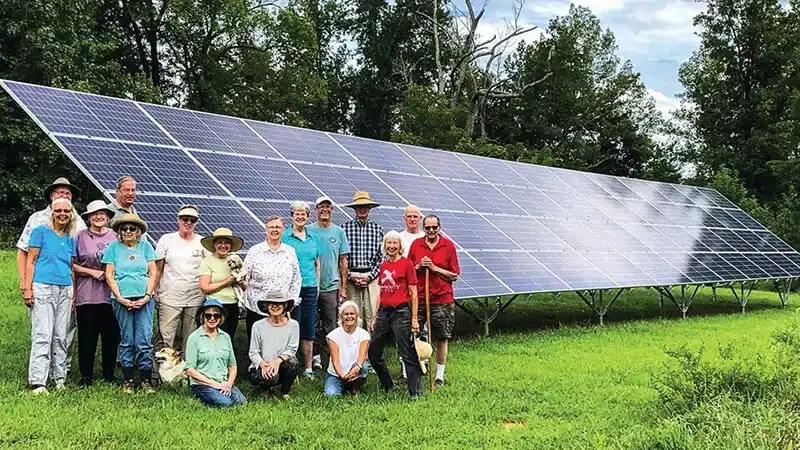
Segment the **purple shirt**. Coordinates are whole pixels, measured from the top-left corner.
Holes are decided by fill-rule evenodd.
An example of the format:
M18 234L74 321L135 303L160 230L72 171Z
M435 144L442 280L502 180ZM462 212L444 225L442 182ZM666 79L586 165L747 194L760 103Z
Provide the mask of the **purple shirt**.
M79 232L76 239L77 255L75 259L75 263L86 268L102 270L101 260L102 254L106 247L116 240L116 235L112 230L108 229L105 233L99 234L91 232L88 228ZM111 292L105 281L101 281L89 276L76 276L76 305L91 304L101 304L110 302Z

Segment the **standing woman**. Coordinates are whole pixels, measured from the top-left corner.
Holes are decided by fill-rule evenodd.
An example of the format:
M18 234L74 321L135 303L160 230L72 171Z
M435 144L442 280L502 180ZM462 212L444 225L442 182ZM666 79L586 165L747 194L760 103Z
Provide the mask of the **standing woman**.
M123 372L123 392L132 394L135 388L134 379L134 367L139 366L140 388L146 392L152 392L152 360L153 312L154 306L153 293L156 282L156 256L152 244L140 238L147 229L147 223L134 214L124 214L111 225L118 239L107 247L101 261L105 266L105 277L114 298L112 304L120 329L119 356Z
M389 391L395 386L384 359L384 348L389 344L389 340L393 337L407 373L409 396L415 400L422 395L421 371L412 336L419 332L417 285L416 273L413 263L403 256L403 242L398 232L390 231L385 236L383 242L383 252L389 257L381 264L378 274L378 281L380 289L378 297L378 310L373 314L370 327L372 334L368 352L369 360L375 370L384 390Z
M101 264L102 255L106 248L116 240L116 234L106 226L115 213L103 200L96 200L87 205L87 211L80 216L88 220L89 228L79 232L76 239L76 257L72 266L76 279L75 300L78 330L78 359L80 375L79 385L83 387L91 386L93 379L93 369L98 338L102 338L102 373L105 381L113 383L120 335L119 329L111 303L111 292L105 280L105 273Z
M303 359L304 376L312 379L315 375L312 368L312 361L313 343L316 331L318 290L321 272L320 258L323 251L323 246L319 239L317 234L306 227L310 212L310 206L305 201L295 201L290 204L292 219L292 227L284 232L282 236L282 242L294 248L299 264L302 282L300 293L300 303L295 316L300 326L300 336Z
M51 373L56 389L63 389L67 371L68 332L72 314L73 282L71 267L72 259L75 255L75 241L72 236L76 227L71 200L64 198L55 198L51 204L51 213L48 222L33 229L28 242L28 254L24 279L23 297L26 306L30 308L31 328L31 347L28 378L34 394L47 393L46 384Z
M213 253L202 260L200 266L200 288L206 296L215 298L221 302L226 311L226 318L219 326L230 336L231 342L235 341L235 336L238 324L239 311L237 299L233 288L234 282L227 260L229 254L239 251L244 245L243 239L234 235L229 228L219 228L214 231L213 236L202 238L201 243L206 250Z
M294 248L280 241L284 230L283 218L276 216L271 216L266 221L266 240L250 248L243 264L246 283L246 299L245 303L247 340L251 344L252 327L255 322L269 315L259 307L257 302L266 300L268 292L277 291L298 305L301 286L301 277L299 263Z

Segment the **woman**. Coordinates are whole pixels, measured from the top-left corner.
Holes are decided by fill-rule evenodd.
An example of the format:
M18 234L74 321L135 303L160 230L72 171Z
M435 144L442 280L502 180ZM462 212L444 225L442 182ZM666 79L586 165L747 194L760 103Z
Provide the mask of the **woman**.
M246 403L246 399L239 389L234 385L237 375L236 359L233 350L231 338L221 327L226 320L227 310L220 301L214 298L207 298L197 314L197 322L200 327L190 335L185 346L186 373L190 380L190 385L193 393L201 402L210 407L227 407Z
M116 235L106 226L115 212L101 200L96 200L87 205L87 211L81 215L88 222L89 228L79 232L76 239L76 259L72 266L76 279L75 300L78 331L78 359L80 375L79 386L90 387L93 381L93 369L98 338L102 338L102 369L103 379L108 382L113 382L120 335L119 329L110 300L111 292L105 280L105 275L101 263L102 254L108 246L116 240Z
M212 296L221 302L226 311L226 318L219 326L229 335L232 342L235 341L235 335L237 330L239 313L237 299L233 288L234 280L227 262L227 258L229 254L240 250L244 244L243 239L234 235L229 228L219 228L214 231L213 236L202 238L201 245L213 254L203 259L200 265L200 289L208 296Z
M28 243L29 247L23 285L23 296L25 305L30 308L31 330L31 345L28 380L34 395L47 393L46 385L50 374L57 390L63 389L67 372L67 336L71 319L73 294L71 261L75 254L75 241L73 235L76 226L72 211L72 202L65 198L55 198L51 204L51 212L48 222L33 229Z
M310 212L308 203L301 201L295 201L290 204L292 219L292 227L284 232L282 236L282 242L294 248L299 264L302 282L300 292L300 304L295 317L300 325L300 335L303 357L304 376L308 378L315 378L312 366L313 342L315 337L317 317L317 301L318 289L321 272L320 258L323 251L323 246L316 233L306 227Z
M324 387L324 393L325 397L340 396L346 391L357 396L365 381L369 371L365 365L370 338L369 332L358 326L359 320L359 310L357 304L352 301L346 301L339 308L340 326L332 331L327 336L327 341L330 357L327 376Z
M252 338L250 344L249 356L251 361L250 370L250 380L263 390L263 395L271 395L275 389L279 389L280 396L286 399L297 375L298 362L295 356L298 348L299 340L299 326L298 322L287 317L294 304L293 300L288 299L280 291L272 291L267 294L264 299L258 302L258 306L269 316L258 321L252 326Z
M246 293L245 298L247 340L251 342L251 329L254 323L268 314L258 308L258 302L264 300L270 291L279 291L282 295L296 303L300 293L301 285L301 277L298 260L294 249L290 246L281 242L284 227L282 218L278 216L270 216L266 222L266 241L255 245L249 249L243 265L246 283Z
M135 388L134 379L134 368L138 365L141 391L152 392L152 357L153 315L154 305L153 294L156 282L156 255L152 245L140 237L147 231L147 223L134 214L124 214L111 225L118 239L106 248L101 261L105 266L105 277L113 296L112 304L120 329L119 359L122 365L123 377L123 392L132 394Z
M384 359L384 349L393 335L398 351L406 368L409 395L414 401L422 394L421 371L411 335L419 333L417 286L416 272L413 263L403 256L403 242L398 232L391 231L385 234L383 242L383 252L389 257L381 265L379 271L379 282L378 309L373 315L370 326L372 337L368 351L370 363L376 372L384 390L388 391L394 388L394 384Z

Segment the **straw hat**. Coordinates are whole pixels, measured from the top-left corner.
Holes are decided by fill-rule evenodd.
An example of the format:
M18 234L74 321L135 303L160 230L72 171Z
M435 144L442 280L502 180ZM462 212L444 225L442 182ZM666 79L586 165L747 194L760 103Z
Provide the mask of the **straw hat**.
M354 208L357 207L366 207L373 208L381 205L375 202L374 202L367 191L356 191L353 198L352 203L345 205L348 207Z
M199 218L199 213L197 207L190 205L183 205L179 210L176 217L190 217Z
M234 235L230 229L222 227L215 229L213 235L201 239L201 245L209 251L213 253L215 251L214 242L217 238L225 238L231 241L231 247L230 252L237 252L243 247L244 243L243 239Z
M420 363L422 374L426 374L426 364L423 363L423 361L430 361L433 351L431 344L427 342L420 340L418 336L414 338L414 344Z
M101 211L105 212L108 216L109 219L113 218L115 214L114 210L102 200L94 200L88 204L86 212L82 213L81 216L86 221L90 215L96 212Z
M113 222L111 226L114 231L118 233L120 226L127 224L132 224L139 227L144 234L147 230L147 223L143 220L139 218L136 214L127 213L124 214L118 219Z
M268 304L273 303L284 304L284 313L290 312L294 307L294 301L290 299L286 298L284 294L279 291L270 291L265 299L257 302L257 306L261 311L266 313L268 310Z
M80 194L80 190L77 186L73 185L69 182L67 178L63 177L59 177L51 184L44 189L44 195L45 201L49 204L51 201L51 195L54 190L59 187L66 187L70 189L74 197L76 197Z

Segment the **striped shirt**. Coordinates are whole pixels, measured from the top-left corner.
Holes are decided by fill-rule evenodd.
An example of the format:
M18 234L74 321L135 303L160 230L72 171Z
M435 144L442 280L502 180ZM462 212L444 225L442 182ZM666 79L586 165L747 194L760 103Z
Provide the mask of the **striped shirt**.
M350 245L349 268L349 272L369 272L369 281L373 280L377 277L380 265L383 259L381 248L384 234L383 228L378 224L369 220L363 223L355 219L341 224Z

